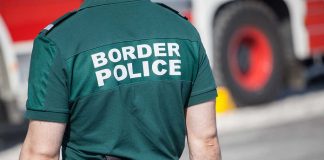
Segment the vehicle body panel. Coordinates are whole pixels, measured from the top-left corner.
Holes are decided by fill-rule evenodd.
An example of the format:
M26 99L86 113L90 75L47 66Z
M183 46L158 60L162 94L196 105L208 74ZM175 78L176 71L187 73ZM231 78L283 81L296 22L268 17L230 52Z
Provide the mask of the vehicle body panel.
M65 13L73 10L78 8L82 1L80 0L48 0L44 1L34 0L0 0L0 11L11 35L13 42L24 41L34 39L42 28L46 27L46 25L50 23L57 18L61 16Z
M307 4L308 11L307 9L306 20L305 19L306 23L307 30L309 34L309 41L312 55L313 54L319 54L323 53L324 49L324 1L322 0L308 0L306 6Z
M320 0L284 0L288 8L290 17L290 21L292 33L292 41L295 57L300 60L311 58L312 54L323 54L324 52L324 1ZM205 45L206 50L210 59L213 59L213 31L215 16L217 12L221 9L221 7L232 2L239 1L237 0L193 0L193 23L195 24L201 35L201 37ZM213 66L213 61L211 61L211 65Z

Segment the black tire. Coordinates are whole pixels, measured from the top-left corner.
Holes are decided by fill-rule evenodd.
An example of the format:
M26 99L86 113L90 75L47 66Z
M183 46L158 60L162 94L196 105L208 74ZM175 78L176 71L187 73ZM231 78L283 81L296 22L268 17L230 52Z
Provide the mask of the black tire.
M272 10L260 2L252 1L241 1L239 2L235 2L222 9L216 18L214 28L214 64L213 68L215 72L215 77L218 84L226 86L230 91L235 101L239 106L254 105L271 101L276 98L283 85L283 78L284 58L282 55L281 39L279 33L278 23ZM234 34L237 30L246 25L252 26L258 28L266 37L270 45L272 50L271 54L272 58L272 70L266 81L262 87L256 90L249 90L243 87L237 79L235 79L234 74L230 67L229 45ZM247 53L250 54L250 49Z

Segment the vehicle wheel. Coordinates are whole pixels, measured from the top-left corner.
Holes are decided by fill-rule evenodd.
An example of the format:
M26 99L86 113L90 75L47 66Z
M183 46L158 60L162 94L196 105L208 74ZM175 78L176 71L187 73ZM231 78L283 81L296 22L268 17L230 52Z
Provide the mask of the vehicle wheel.
M214 27L214 44L215 62L213 67L216 72L216 80L223 85L229 88L237 104L241 106L244 105L253 105L271 101L278 95L283 83L283 60L281 43L277 22L273 12L266 6L260 2L252 1L251 2L244 1L240 2L237 2L225 7L219 14L216 19Z

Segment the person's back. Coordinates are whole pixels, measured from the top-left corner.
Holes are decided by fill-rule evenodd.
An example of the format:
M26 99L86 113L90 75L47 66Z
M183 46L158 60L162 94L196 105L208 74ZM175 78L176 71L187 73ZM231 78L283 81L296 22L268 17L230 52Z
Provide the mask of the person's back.
M92 0L84 3L80 10L63 20L56 26L42 34L35 41L29 83L29 94L26 117L32 120L38 120L63 123L67 123L62 145L62 154L64 159L103 159L107 154L127 159L155 160L160 159L174 160L179 159L183 150L186 131L185 116L185 109L189 106L195 105L215 98L216 91L209 64L198 34L189 22L172 11L159 5L146 0ZM43 66L36 71L38 66Z

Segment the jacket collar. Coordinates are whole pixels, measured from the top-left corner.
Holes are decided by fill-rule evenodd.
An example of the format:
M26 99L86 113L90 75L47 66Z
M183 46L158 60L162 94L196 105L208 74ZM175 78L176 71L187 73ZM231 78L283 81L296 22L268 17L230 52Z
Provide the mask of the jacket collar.
M97 6L102 5L113 4L125 2L141 1L143 0L85 0L82 5L81 4L80 10L86 8Z

